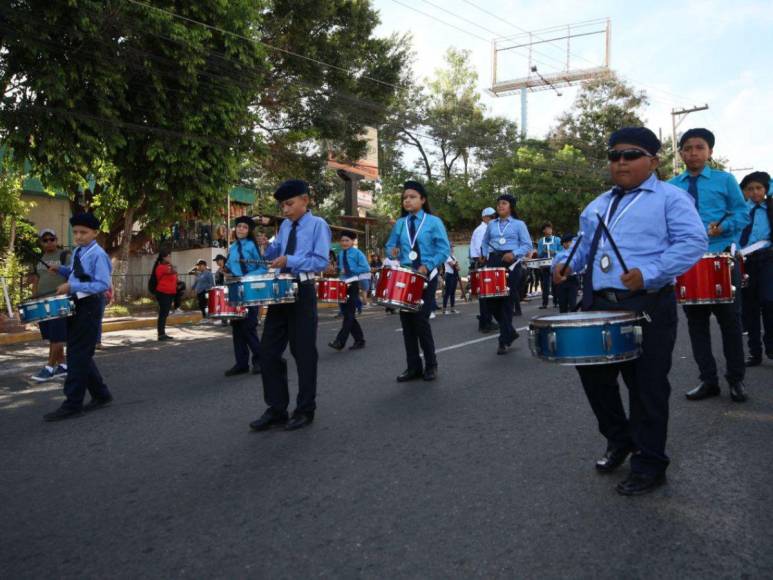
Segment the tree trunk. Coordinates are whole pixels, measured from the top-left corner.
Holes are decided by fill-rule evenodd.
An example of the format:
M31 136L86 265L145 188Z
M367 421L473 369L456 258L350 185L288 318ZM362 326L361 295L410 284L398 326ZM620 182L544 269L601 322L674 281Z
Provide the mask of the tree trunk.
M418 138L414 137L411 133L404 129L403 128L403 133L407 136L414 146L417 148L421 155L424 163L426 176L428 181L432 181L432 176L431 165L429 161L428 157Z
M15 216L11 216L11 224L10 228L9 237L8 254L13 254L14 250L15 243L16 229L17 222Z
M135 208L131 206L127 208L124 217L124 221L123 234L118 258L114 272L114 299L117 303L126 299L127 295L127 280L130 249L131 242Z

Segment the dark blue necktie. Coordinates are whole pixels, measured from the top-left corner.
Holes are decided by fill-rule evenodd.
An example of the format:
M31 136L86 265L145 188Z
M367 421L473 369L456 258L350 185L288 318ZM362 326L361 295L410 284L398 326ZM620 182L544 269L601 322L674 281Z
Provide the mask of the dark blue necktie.
M415 240L415 244L411 249L415 251L417 255L416 259L412 261L412 267L417 270L421 264L421 257L420 253L418 240L416 238L416 222L417 218L414 214L409 219L409 235L411 240Z
M689 183L687 192L693 197L695 204L696 209L699 209L698 192L697 181L699 177L698 175L694 176L688 176L688 181Z
M754 223L755 217L755 213L757 209L762 209L762 205L756 204L750 211L750 222L744 229L740 238L740 245L742 248L747 245L751 234Z
M351 271L348 262L348 250L344 250L343 253L343 272L345 276L349 277L351 273Z
M80 255L81 248L80 247L75 250L73 261L73 273L78 280L82 282L87 282L91 281L91 276L87 275L84 270L81 262Z
M586 270L583 276L583 286L582 309L589 310L592 305L593 299L593 274L595 257L603 230L600 224L598 224L593 238L591 244ZM621 201L626 194L621 188L615 187L612 192L614 197L611 206L608 219L610 223Z
M287 244L285 250L285 255L294 255L296 250L297 240L297 231L298 221L293 222L290 234L289 233ZM285 268L281 269L283 273L289 273L291 268Z

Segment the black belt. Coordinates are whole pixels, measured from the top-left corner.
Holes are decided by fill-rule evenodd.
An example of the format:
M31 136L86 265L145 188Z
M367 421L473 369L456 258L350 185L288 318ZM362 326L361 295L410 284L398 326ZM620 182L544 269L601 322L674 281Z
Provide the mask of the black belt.
M594 296L601 298L609 302L616 303L622 302L631 299L649 295L659 294L666 291L673 292L674 288L673 285L668 285L659 289L651 290L639 290L635 291L614 289L604 289L593 292Z
M769 247L770 248L764 248L751 253L746 256L746 260L755 261L761 260L765 260L769 258L773 258L773 248Z

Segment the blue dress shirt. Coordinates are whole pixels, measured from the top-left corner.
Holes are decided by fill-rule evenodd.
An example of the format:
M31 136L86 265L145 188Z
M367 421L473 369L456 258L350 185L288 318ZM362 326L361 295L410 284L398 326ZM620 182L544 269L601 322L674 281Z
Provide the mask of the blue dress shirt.
M504 221L498 218L489 222L486 232L483 239L482 248L483 254L487 259L491 251L508 252L512 252L517 259L521 258L529 254L533 251L533 246L528 229L523 221L510 216ZM505 242L500 244L500 239L505 237Z
M352 247L347 250L341 250L338 256L338 263L340 278L344 279L366 273L370 273L370 266L366 257L358 248ZM349 271L348 275L344 273L344 252L346 252L347 260Z
M554 235L552 236L547 236L543 237L538 240L538 257L541 258L551 257L562 250L561 240L560 237ZM549 251L550 256L547 255Z
M711 223L719 221L727 213L731 214L723 220L721 227L723 231L721 235L709 238L708 252L722 252L733 243L738 243L743 229L749 222L748 211L740 187L732 174L719 170L710 168L707 164L698 176L697 182L698 196L698 210L705 228ZM688 191L690 173L686 171L668 181L686 191ZM688 195L688 199L693 202L692 197Z
M451 253L450 244L444 224L440 218L431 214L427 214L422 209L415 214L417 219L416 226L418 231L416 244L419 249L421 263L430 271L440 267ZM409 238L409 230L407 220L409 216L399 218L393 227L386 245L387 256L392 257L391 251L395 246L400 248L398 259L402 267L412 268L412 262L409 256L411 249Z
M331 237L331 231L326 221L322 218L313 215L311 211L307 211L297 222L295 252L287 257L287 266L294 275L302 273L319 273L326 269L328 265ZM264 256L267 260L272 260L284 254L292 226L292 220L285 219L282 223L275 239L266 249Z
M693 199L677 187L661 181L653 174L638 187L625 195L608 226L629 270L637 268L642 272L645 290L656 290L674 282L675 277L684 273L698 261L707 250L708 237L694 204ZM588 264L590 250L596 229L599 225L597 213L605 217L613 198L613 192L609 190L598 197L587 206L580 216L580 230L583 237L570 265L574 272L580 272L586 265L593 268L593 290L612 289L627 290L620 279L623 270L610 244L602 236L592 264ZM600 261L605 254L611 259L611 267L606 273L601 270Z
M210 270L205 270L197 275L193 284L192 289L198 294L210 290L214 285L214 276Z
M263 273L268 270L258 248L254 240L245 238L234 241L229 248L226 266L233 276L243 276L249 273ZM243 259L247 262L244 266L239 262L240 258L238 247L241 243Z
M747 246L762 240L771 240L771 224L769 223L767 211L765 203L755 204L751 199L747 201L747 212L751 220L751 212L756 205L759 208L755 210L755 216L751 231L747 244ZM772 200L767 203L773 203Z
M59 266L59 273L66 278L70 286L70 294L76 294L81 298L86 296L106 292L111 286L112 263L106 253L95 240L86 246L78 246L72 254L70 266ZM82 282L75 275L73 269L76 255L79 256L83 272L92 279L87 282Z

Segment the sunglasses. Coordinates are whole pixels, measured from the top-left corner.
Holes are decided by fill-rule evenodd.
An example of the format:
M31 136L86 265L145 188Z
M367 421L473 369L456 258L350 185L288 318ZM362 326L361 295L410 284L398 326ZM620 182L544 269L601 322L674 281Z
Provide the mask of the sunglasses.
M652 157L654 156L640 149L634 149L616 150L612 149L607 151L608 160L612 162L618 162L621 158L627 161L633 161L645 157Z

